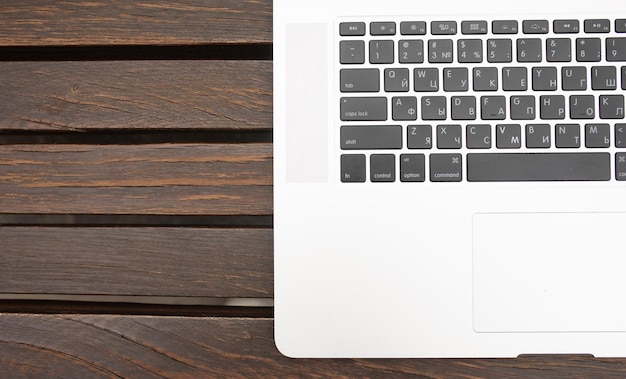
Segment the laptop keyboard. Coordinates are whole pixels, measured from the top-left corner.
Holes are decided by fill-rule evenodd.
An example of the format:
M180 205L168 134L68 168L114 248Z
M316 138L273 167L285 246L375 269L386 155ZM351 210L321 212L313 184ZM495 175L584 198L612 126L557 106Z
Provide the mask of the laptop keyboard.
M626 18L621 19L445 20L423 21L419 20L339 21L338 44L341 182L464 182L577 181L626 181L626 123L624 119L624 91L626 87Z

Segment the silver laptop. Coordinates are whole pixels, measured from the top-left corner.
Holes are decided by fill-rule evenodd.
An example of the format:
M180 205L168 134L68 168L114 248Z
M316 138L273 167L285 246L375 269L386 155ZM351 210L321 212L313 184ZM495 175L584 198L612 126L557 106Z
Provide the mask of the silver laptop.
M626 84L626 4L616 0L574 1L524 1L452 0L436 1L366 0L300 1L274 0L274 70L275 340L280 352L291 357L515 357L521 354L591 354L602 357L626 356L626 120L623 113Z

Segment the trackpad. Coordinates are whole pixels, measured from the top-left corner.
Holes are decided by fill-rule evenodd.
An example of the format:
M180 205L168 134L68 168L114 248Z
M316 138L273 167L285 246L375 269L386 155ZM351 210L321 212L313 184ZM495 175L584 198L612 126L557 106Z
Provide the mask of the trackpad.
M517 214L476 214L473 219L473 325L476 332L595 332L626 331L626 308L624 301L626 290L626 237L623 229L626 224L626 213L521 213Z

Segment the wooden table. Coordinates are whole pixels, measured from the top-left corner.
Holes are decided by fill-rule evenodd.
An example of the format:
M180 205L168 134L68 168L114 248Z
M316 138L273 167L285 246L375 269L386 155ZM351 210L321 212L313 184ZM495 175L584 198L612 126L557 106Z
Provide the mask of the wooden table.
M107 0L95 1L3 0L0 13L0 378L41 377L336 377L375 377L418 376L434 378L464 377L531 378L580 377L626 377L626 360L583 357L525 357L516 359L340 360L295 360L283 357L274 346L272 324L272 5L270 0L188 0L170 1Z

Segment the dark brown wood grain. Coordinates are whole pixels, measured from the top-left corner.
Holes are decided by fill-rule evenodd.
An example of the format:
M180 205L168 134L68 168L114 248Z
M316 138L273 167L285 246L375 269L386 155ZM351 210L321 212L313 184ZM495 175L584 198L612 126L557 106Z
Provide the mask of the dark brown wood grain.
M190 129L199 130L216 129L223 130L272 129L272 63L267 61L128 61L96 62L80 61L76 62L0 62L0 130L60 131L109 130L173 130Z
M282 356L276 349L273 342L272 319L239 319L74 315L5 315L0 316L0 378L61 377L100 377L109 378L132 377L187 378L212 377L245 378L256 377L318 377L352 377L488 378L623 378L626 374L626 359L595 359L588 357L526 357L514 359L357 359L292 359Z
M158 214L229 215L270 215L272 211L272 148L270 144L160 144L148 145L0 145L0 193L2 197L2 213Z
M272 0L247 0L231 1L209 0L146 1L132 0L111 0L91 1L69 0L64 1L48 0L31 1L15 0L3 0L0 10L0 46L71 45L155 44L160 45L171 44L237 43L272 42Z
M152 228L112 228L24 227L0 227L0 240L2 244L2 258L0 262L0 293L31 294L112 295L146 296L225 297L272 297L273 290L272 230L267 229Z

